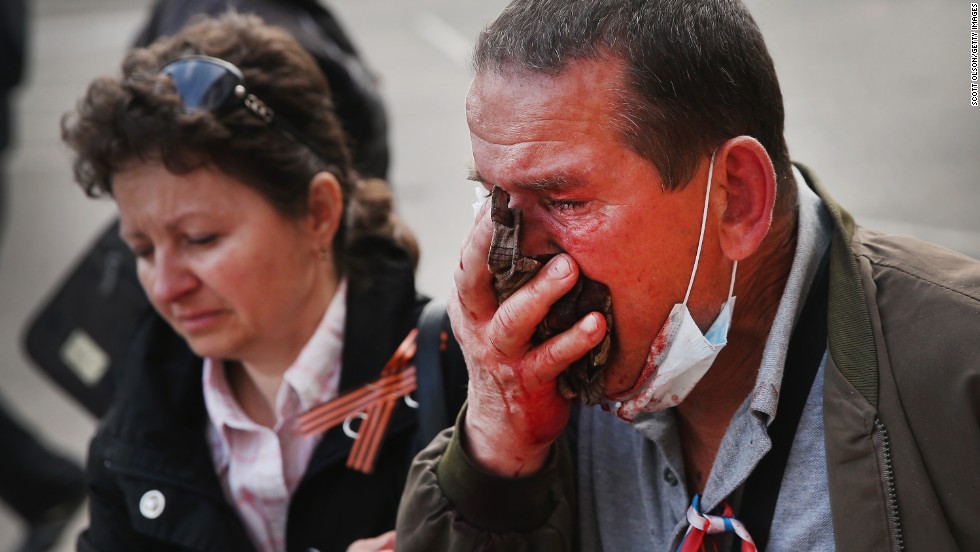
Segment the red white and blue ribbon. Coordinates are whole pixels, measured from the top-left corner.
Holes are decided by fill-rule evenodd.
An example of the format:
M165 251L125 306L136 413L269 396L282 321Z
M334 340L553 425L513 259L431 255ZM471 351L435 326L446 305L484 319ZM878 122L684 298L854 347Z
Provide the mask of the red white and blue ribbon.
M701 549L706 534L728 533L733 532L742 540L741 552L756 552L756 548L753 540L746 527L739 521L733 517L733 511L727 501L722 503L723 513L719 516L701 513L700 504L700 495L695 495L686 515L689 525L688 529L676 552L696 552Z

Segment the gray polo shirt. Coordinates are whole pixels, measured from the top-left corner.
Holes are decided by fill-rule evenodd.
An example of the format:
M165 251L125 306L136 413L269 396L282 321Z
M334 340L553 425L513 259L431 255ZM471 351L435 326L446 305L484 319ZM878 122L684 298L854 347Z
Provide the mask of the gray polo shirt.
M578 465L582 549L589 551L675 551L687 528L685 513L691 501L685 485L685 471L674 409L639 416L631 425L598 407L582 409L580 417ZM775 416L788 346L794 324L814 278L821 255L830 244L832 222L821 200L805 184L802 175L794 169L799 195L798 239L792 267L765 349L754 389L737 411L726 430L703 493L702 508L709 512L740 487L772 445L766 427ZM825 356L809 394L789 456L776 507L767 551L834 550L825 456L822 395Z

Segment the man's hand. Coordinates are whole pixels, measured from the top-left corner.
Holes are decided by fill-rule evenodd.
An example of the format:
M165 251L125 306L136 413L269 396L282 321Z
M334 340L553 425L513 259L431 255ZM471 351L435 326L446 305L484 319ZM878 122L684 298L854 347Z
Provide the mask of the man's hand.
M347 552L386 552L394 550L395 540L395 531L390 531L376 537L368 539L361 539L354 542L348 547Z
M448 303L448 310L456 337L463 351L469 372L468 407L465 422L467 451L476 462L493 473L514 477L534 472L545 463L549 448L567 423L571 403L557 392L556 378L569 364L585 355L604 338L605 320L599 313L590 313L568 330L536 346L531 345L530 340L537 326L545 317L551 305L574 286L578 277L578 267L568 255L558 254L524 286L498 306L487 261L492 231L488 208L485 204L462 248L460 262L455 274L455 284Z

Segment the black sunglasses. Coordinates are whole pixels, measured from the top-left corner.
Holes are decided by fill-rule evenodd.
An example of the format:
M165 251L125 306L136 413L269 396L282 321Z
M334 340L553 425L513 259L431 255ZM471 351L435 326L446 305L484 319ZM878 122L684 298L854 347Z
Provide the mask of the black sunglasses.
M181 98L184 110L189 112L200 110L215 113L237 106L244 105L249 111L272 127L304 145L326 164L330 164L322 155L312 141L285 120L279 117L261 100L246 90L243 75L239 68L228 62L217 58L200 55L189 55L169 62L161 68L160 74L169 76Z

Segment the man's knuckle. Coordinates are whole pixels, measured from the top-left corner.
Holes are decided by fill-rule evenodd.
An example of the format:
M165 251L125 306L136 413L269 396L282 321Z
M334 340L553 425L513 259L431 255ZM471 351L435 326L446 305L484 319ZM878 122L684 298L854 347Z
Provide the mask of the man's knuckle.
M498 309L495 315L496 324L504 335L512 333L519 324L520 320L519 310L514 307L513 301L502 305Z
M552 341L545 346L543 352L543 361L549 365L553 366L562 363L564 360L564 351L560 344L556 341Z
M525 286L529 293L537 297L539 297L547 294L551 282L544 273L546 271L542 271Z
M494 336L490 335L487 340L490 350L491 354L499 358L502 358L506 356L506 354L502 348L497 344L498 339Z

